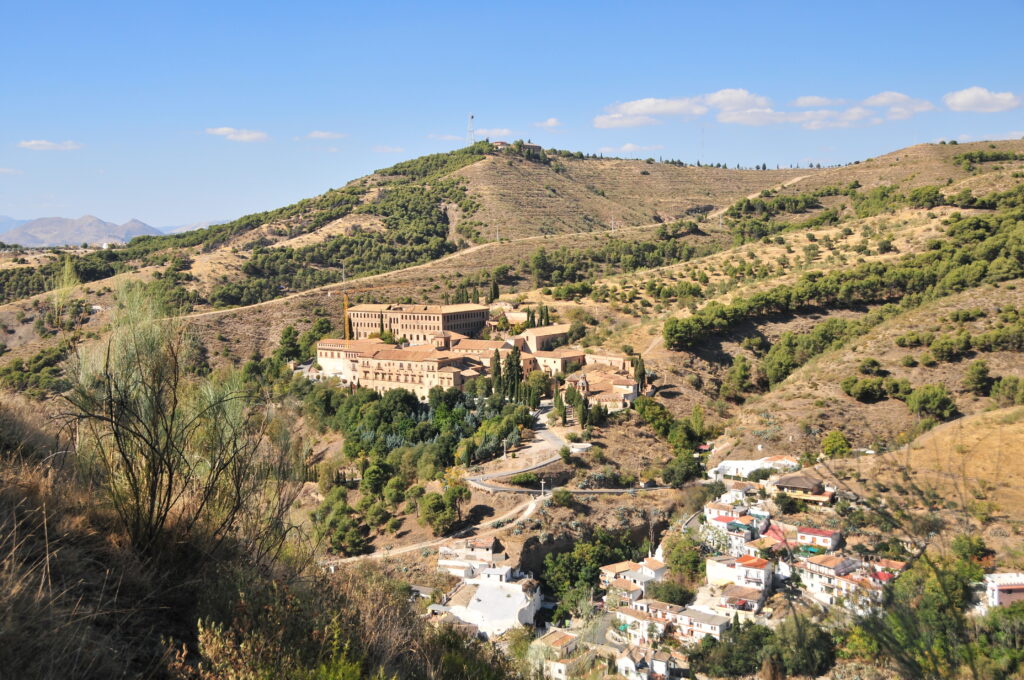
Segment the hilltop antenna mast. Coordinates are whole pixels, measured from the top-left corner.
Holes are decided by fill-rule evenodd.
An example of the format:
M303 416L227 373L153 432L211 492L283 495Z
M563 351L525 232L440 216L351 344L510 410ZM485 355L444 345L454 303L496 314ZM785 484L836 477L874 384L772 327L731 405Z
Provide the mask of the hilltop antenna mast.
M471 144L475 143L474 116L471 112L469 115L468 113L467 130L467 144Z

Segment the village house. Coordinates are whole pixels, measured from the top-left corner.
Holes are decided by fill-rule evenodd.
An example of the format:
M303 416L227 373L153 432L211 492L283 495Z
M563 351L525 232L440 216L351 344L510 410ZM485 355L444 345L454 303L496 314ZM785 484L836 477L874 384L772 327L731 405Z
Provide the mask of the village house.
M729 504L717 501L706 503L703 507L703 513L706 521L712 521L719 517L727 518L722 527L732 519L739 518L747 513L747 506L740 504Z
M774 566L772 562L757 556L744 555L739 557L727 556L706 558L706 577L709 584L715 586L724 586L730 583L746 587L756 588L771 591Z
M668 572L667 565L656 559L647 556L642 562L626 561L600 567L599 578L599 583L602 588L607 589L614 586L614 581L621 580L643 588L648 582L662 580Z
M684 611L684 607L677 605L653 599L646 598L639 600L632 604L633 608L649 614L655 618L662 620L671 625L677 621L677 617Z
M748 620L762 608L767 598L768 590L734 584L729 584L724 587L719 595L719 602L715 609L723 615L728 616L736 615L742 620Z
M448 610L453 616L466 623L475 625L483 636L490 638L522 625L533 625L535 617L541 606L542 598L538 582L530 578L517 579L510 567L485 569L479 576L465 580L452 594L447 604Z
M997 573L985 575L983 582L985 589L983 604L986 609L990 608L1006 606L1019 601L1024 601L1024 573Z
M616 672L629 680L664 680L688 677L688 658L683 654L674 650L663 650L655 651L643 646L629 646L617 656L615 662Z
M793 498L807 502L823 505L831 504L835 493L826 487L823 481L803 473L793 473L795 474L784 475L769 481L769 487L773 494L784 493Z
M799 527L797 534L797 544L805 546L809 546L831 552L839 548L842 543L842 535L841 531L835 530L821 529L809 527Z
M595 656L588 650L580 650L578 643L579 639L576 634L555 628L531 643L531 647L538 650L543 660L542 672L544 677L553 680L566 680L583 672Z
M698 642L709 635L719 640L723 631L729 627L732 618L690 607L678 615L675 630L677 638L683 641L693 641Z
M806 592L825 604L835 604L847 589L849 585L837 586L837 578L852 573L862 565L858 560L837 554L812 556L798 561L795 566L795 571L800 577Z
M715 467L708 470L708 477L712 479L721 480L727 477L746 479L752 473L758 470L770 470L776 472L786 472L800 469L800 463L795 457L784 455L776 455L753 460L723 460Z
M664 636L670 624L666 621L658 618L645 611L628 606L614 609L616 624L621 635L625 636L632 645L648 645L660 641Z

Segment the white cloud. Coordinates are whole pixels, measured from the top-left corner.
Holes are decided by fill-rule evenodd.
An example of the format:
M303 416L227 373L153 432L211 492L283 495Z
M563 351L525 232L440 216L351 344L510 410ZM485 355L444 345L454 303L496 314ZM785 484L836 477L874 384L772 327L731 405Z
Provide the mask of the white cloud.
M399 153L404 151L404 148L402 147L383 145L379 145L372 148L373 151L379 153Z
M0 175L13 175L22 174L22 171L16 169L10 168L4 168L0 167Z
M593 123L596 128L622 128L659 124L663 115L701 116L713 112L717 120L722 123L755 126L794 124L811 130L851 127L856 124L877 124L884 121L883 116L891 120L907 119L918 113L935 109L935 105L926 100L913 98L903 93L889 91L876 94L857 105L846 106L846 100L811 95L798 97L791 105L804 110L788 111L774 109L769 98L741 88L727 88L715 92L689 97L667 99L661 98L647 98L617 103L607 107L606 112L594 118Z
M21 148L38 151L66 151L81 149L81 144L72 141L56 142L45 140L28 140L19 142L18 145Z
M935 106L930 102L926 100L912 98L905 94L892 91L885 91L869 97L862 102L863 106L885 108L887 117L892 120L900 120L907 119L918 113L934 110Z
M713 93L704 95L701 99L713 108L725 111L765 108L770 107L770 100L766 97L754 94L744 89L723 89Z
M341 133L328 131L315 130L306 135L307 139L320 140L332 140L339 139L349 136L345 133Z
M205 133L212 135L221 136L231 141L240 142L249 142L264 141L269 138L265 132L245 129L238 129L231 127L218 127L214 128L206 128Z
M660 145L639 145L632 143L627 143L617 147L607 146L598 148L598 151L602 153L632 153L642 151L649 151L658 150L664 148Z
M549 129L553 129L561 126L562 124L557 118L553 117L546 118L546 120L534 123L534 126Z
M464 137L458 135L448 134L436 134L432 133L427 135L428 139L451 141L460 141L464 139Z
M962 90L948 93L943 97L943 101L948 108L954 111L989 113L1001 112L1016 108L1021 105L1021 98L1010 92L992 92L985 88L977 86L973 86Z
M506 128L481 128L473 130L477 137L499 137L511 135L511 130Z
M628 116L671 115L700 115L708 112L708 107L700 101L700 97L676 99L646 98L617 104L609 109L612 113L622 114Z
M771 108L762 108L728 111L723 111L716 116L720 122L755 126L777 124L798 124L807 129L812 130L849 127L871 115L871 111L862 107L852 107L844 110L821 109L806 111L777 111Z
M847 102L842 99L835 99L818 96L810 95L796 98L792 103L793 106L801 108L816 108L834 106L841 106Z
M610 113L596 116L593 120L594 127L603 129L645 126L659 124L658 120L649 116L641 116L627 115L620 113Z

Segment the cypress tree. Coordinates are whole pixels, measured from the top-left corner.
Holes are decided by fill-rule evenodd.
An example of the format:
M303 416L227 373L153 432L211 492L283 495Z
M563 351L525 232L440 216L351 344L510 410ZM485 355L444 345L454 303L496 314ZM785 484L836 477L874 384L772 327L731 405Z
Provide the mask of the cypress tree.
M493 353L491 364L491 389L492 393L498 393L503 392L501 362L500 355L497 349Z

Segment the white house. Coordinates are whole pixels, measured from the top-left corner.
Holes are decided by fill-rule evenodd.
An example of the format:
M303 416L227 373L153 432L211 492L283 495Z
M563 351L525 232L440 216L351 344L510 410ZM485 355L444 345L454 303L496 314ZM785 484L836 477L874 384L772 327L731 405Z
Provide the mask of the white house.
M773 563L759 557L747 555L738 557L728 556L707 558L706 563L706 576L709 584L715 586L724 586L730 584L767 590L771 589L773 569Z
M540 610L542 599L538 582L532 579L524 579L517 581L499 580L499 574L491 574L490 577L480 577L463 583L454 593L447 604L450 613L462 621L476 626L481 633L488 637L496 636L522 625L532 625L536 614Z
M709 635L719 640L723 631L729 627L731 618L691 607L686 609L679 615L676 627L676 633L678 638L685 641L691 640L698 641Z
M797 534L797 543L800 545L806 545L821 548L827 551L832 551L840 547L842 540L842 535L841 531L808 527L799 527Z
M622 632L629 640L633 644L647 645L661 640L667 630L669 623L652 615L648 612L631 607L620 607L614 611L617 623L625 628Z
M795 569L808 593L824 604L835 604L849 589L849 584L838 585L837 578L850 574L859 568L861 564L858 560L841 555L816 555L797 562Z
M712 479L720 480L727 476L730 477L747 478L753 471L767 469L777 472L781 472L800 469L800 463L795 457L783 455L776 455L753 460L728 460L722 461L715 467L708 470L708 476Z
M686 656L674 650L664 650L654 651L649 648L640 646L629 646L616 657L616 673L630 680L649 680L653 678L677 678L686 677L689 666Z
M998 573L986 575L983 582L985 586L984 604L986 608L1005 606L1024 599L1024 573Z

